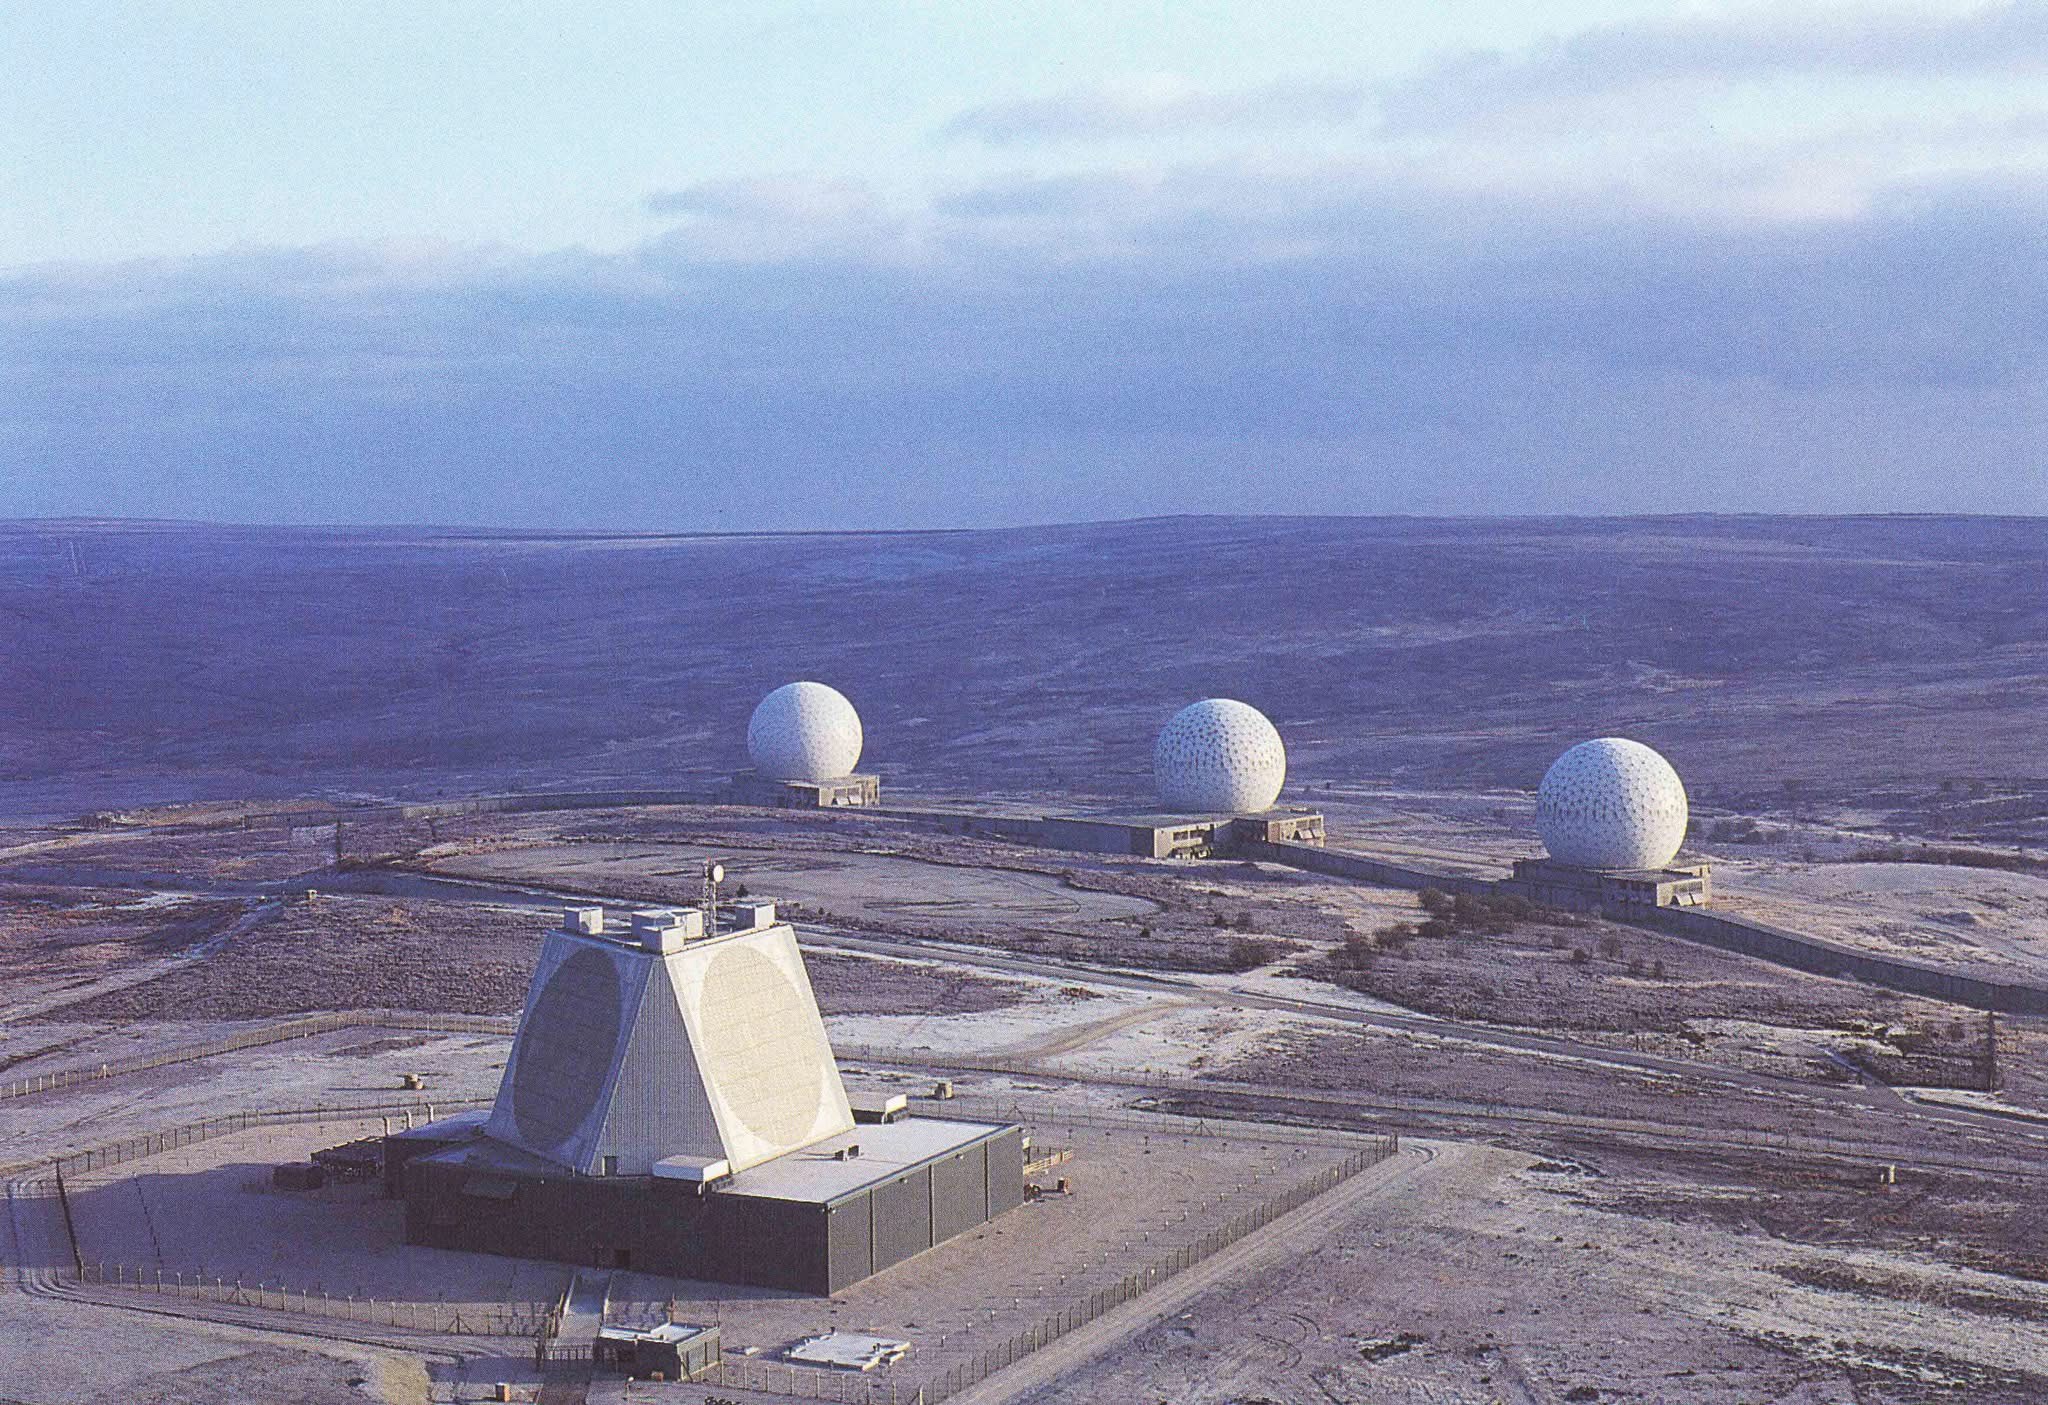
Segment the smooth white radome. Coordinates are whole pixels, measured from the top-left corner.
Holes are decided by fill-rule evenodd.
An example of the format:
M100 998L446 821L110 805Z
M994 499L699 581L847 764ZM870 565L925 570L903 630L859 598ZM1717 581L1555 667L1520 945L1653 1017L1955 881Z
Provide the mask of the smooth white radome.
M763 775L776 780L825 781L851 774L859 759L864 741L860 717L846 697L832 687L809 680L785 684L766 695L754 710L748 728L747 746L753 765Z
M1285 781L1286 768L1284 745L1272 724L1258 709L1231 699L1207 699L1182 708L1162 729L1155 748L1155 774L1160 802L1167 810L1202 813L1247 813L1271 809Z
M1549 855L1558 862L1587 868L1610 870L1662 868L1672 861L1684 840L1689 816L1687 797L1679 775L1657 751L1631 739L1609 737L1582 742L1568 749L1552 764L1539 785L1536 824Z

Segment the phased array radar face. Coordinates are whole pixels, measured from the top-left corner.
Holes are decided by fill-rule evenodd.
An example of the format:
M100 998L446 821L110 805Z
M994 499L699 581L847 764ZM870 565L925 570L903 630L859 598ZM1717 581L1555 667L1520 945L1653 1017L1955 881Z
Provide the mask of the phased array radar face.
M1285 751L1279 734L1261 711L1231 699L1209 699L1189 705L1174 716L1160 733L1155 750L1155 775L1161 805L1171 811L1200 813L1249 813L1270 809L1280 793L1286 774Z
M1600 870L1656 869L1669 865L1683 843L1688 821L1688 803L1681 779L1667 761L1654 749L1630 739L1607 737L1572 746L1553 763L1539 785L1537 825L1549 855L1560 863Z
M552 1149L568 1142L589 1117L604 1092L606 1077L624 1018L619 973L612 958L603 951L577 950L549 976L523 1025L512 1082L511 1114L519 1133L532 1146Z
M748 750L754 766L763 775L775 780L819 782L851 774L862 751L863 735L860 718L850 702L834 688L817 682L801 681L784 685L769 693L754 710L748 728Z

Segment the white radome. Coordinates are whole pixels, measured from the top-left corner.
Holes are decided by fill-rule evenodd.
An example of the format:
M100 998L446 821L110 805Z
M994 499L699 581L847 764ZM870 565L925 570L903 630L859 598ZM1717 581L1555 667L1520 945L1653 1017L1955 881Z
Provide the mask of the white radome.
M1582 742L1566 750L1549 768L1539 786L1536 824L1550 857L1561 863L1601 870L1655 869L1669 865L1683 843L1689 816L1687 797L1679 775L1657 751L1631 739L1608 737Z
M1242 702L1218 698L1196 702L1179 711L1161 731L1155 749L1155 774L1160 802L1167 810L1200 813L1249 813L1271 809L1284 783L1286 770L1285 750L1278 732L1260 711Z
M863 746L863 731L857 712L845 696L832 687L811 680L786 684L767 694L754 710L748 726L747 745L752 763L761 774L774 780L823 782L850 774L858 762Z

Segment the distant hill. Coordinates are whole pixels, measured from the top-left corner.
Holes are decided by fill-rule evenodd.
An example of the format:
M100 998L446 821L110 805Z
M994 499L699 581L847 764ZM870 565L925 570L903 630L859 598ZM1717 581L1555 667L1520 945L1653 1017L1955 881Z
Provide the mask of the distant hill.
M897 787L1145 795L1153 732L1177 706L1204 695L1237 696L1269 712L1287 740L1296 784L1333 780L1459 788L1532 785L1558 749L1587 735L1624 732L1664 749L1707 803L1782 792L2048 776L2048 519L1674 517L1625 520L1175 519L1006 531L710 536L277 529L110 522L0 523L0 813L51 816L154 800L308 793L418 796L518 786L689 783L741 762L747 713L766 689L799 676L832 682L855 700L868 726L868 760Z

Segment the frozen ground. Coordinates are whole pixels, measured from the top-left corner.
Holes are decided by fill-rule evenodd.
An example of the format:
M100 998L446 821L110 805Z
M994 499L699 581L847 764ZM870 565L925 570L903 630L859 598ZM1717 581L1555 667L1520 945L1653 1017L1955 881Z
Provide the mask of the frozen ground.
M1194 696L1234 695L1268 710L1287 739L1296 794L1326 783L1429 789L1530 788L1562 746L1590 734L1631 733L1667 750L1701 802L1752 802L1789 782L1857 795L1967 780L2027 802L2020 812L1957 819L2040 830L2042 793L2020 790L2045 739L2041 689L2048 526L2015 518L1690 518L1544 521L1198 518L926 535L912 554L895 535L794 536L549 539L363 530L320 534L173 524L0 523L0 612L9 622L0 689L16 706L0 750L0 814L55 817L132 804L251 795L462 794L521 788L703 783L741 763L747 712L767 688L801 675L840 682L863 712L869 761L892 786L970 793L1034 791L1126 804L1150 795L1150 743L1163 719ZM604 669L603 707L590 706L592 669Z
M847 852L784 856L748 855L731 866L752 890L848 919L915 916L994 926L1078 923L1117 917L1144 918L1157 911L1156 905L1139 898L1074 889L1051 875L928 864L881 855ZM597 842L568 845L533 844L500 851L433 860L438 872L488 879L541 880L587 891L621 891L665 879L678 897L695 897L704 858L723 855L715 847L647 842L617 844Z
M1075 1102L1063 1116L1038 1096L1025 1117L1036 1147L1071 1149L1074 1158L1057 1169L1076 1191L1030 1201L1019 1211L830 1299L641 1275L622 1275L612 1288L613 1320L651 1320L673 1302L684 1320L718 1322L728 1351L776 1353L804 1336L840 1327L913 1341L913 1361L898 1374L920 1376L941 1371L1196 1239L1257 1203L1292 1189L1361 1144L1354 1138L1207 1123L1206 1131ZM269 1166L371 1131L378 1125L352 1120L235 1133L75 1178L70 1197L79 1248L88 1263L116 1278L190 1275L332 1295L452 1305L552 1302L568 1280L563 1266L403 1245L401 1207L366 1186L334 1186L316 1193L280 1192L268 1186ZM48 1371L35 1384L68 1390L69 1375L0 1346L0 1369ZM139 1293L128 1299L140 1309L168 1306L206 1318L210 1306ZM222 1068L222 1080L246 1071ZM345 1336L365 1329L342 1323Z
M1946 865L1899 863L1722 862L1715 879L1731 908L1811 934L1888 954L2008 979L2048 983L2048 876Z
M1764 1400L1839 1405L1921 1400L2036 1401L2048 1394L2048 1288L1998 1275L1974 1275L1918 1253L1822 1250L1608 1209L1585 1170L1505 1151L1446 1147L1436 1172L1332 1231L1296 1239L1284 1254L1190 1302L1060 1380L1022 1389L1013 1381L976 1399L1057 1402L1162 1399L1206 1405L1262 1399L1491 1405L1495 1402L1628 1401L1734 1405Z
M1092 1355L1047 1358L1001 1387L1050 1399L1541 1401L2017 1402L2036 1398L2048 1231L2038 1177L2042 1124L2000 1114L2048 1108L2048 1033L2024 1021L2001 1022L2002 1092L1956 1101L1979 1120L1929 1123L1946 1106L1868 1090L1829 1053L1898 1057L1904 1035L1929 1049L1930 1071L1967 1062L1984 1031L1969 1013L1786 971L1627 929L1596 926L1422 939L1378 956L1363 990L1315 974L1346 939L1418 917L1415 896L1247 865L1126 862L943 843L849 818L819 824L672 808L655 814L481 819L427 838L453 856L631 901L683 890L724 834L744 839L742 872L756 890L836 914L809 943L814 977L852 1082L920 1094L950 1073L972 1113L1030 1118L1054 1141L1137 1106L1356 1129L1435 1127L1505 1147L1438 1147L1393 1193L1368 1195L1143 1307L1149 1326L1090 1338ZM305 839L251 833L257 879L237 878L236 834L96 840L9 889L9 941L34 977L0 991L0 1081L253 1028L242 1014L403 1003L501 1010L514 1006L551 903L440 891L328 892L312 906L221 887L301 872L307 882L414 880L387 868L323 876ZM1075 1163L1076 1199L1038 1203L961 1249L974 1291L958 1290L936 1255L831 1303L642 1282L634 1301L677 1296L727 1324L732 1343L764 1350L832 1325L917 1338L913 1372L1039 1315L1135 1234L1272 1159L1281 1132L1198 1146L1105 1144ZM190 1264L316 1288L527 1299L559 1279L560 1268L403 1251L388 1203L348 1190L290 1197L261 1186L271 1160L348 1134L343 1124L234 1137L82 1181L80 1238L96 1258ZM0 1305L0 1382L0 1400L192 1399L277 1388L296 1400L476 1398L507 1362L387 1353L209 1322L148 1319L134 1356L103 1344L131 1314L20 1292ZM506 1035L351 1029L0 1103L0 1164L23 1162L237 1107L376 1104L489 1096L502 1072ZM1344 798L1361 846L1421 860L1456 852L1493 863L1518 850L1516 798L1416 791ZM1757 899L1929 916L1935 890L1840 871L1847 888ZM2031 881L1966 869L1949 907L2014 905L2013 941L2029 940ZM1166 959L1175 943L1225 944L1241 935L1276 944L1245 970L1185 969ZM185 888L108 886L124 853ZM1733 883L1792 875L1795 860L1746 852ZM83 1342L89 1323L100 1354L72 1372L49 1345ZM1882 1161L1904 1168L1896 1191L1872 1190Z
M494 1093L510 1040L500 1035L437 1035L379 1039L373 1032L349 1030L266 1046L0 1103L0 1166L105 1144L143 1133L187 1125L237 1109L349 1107L411 1103L423 1110L436 1098L488 1097ZM425 1075L427 1091L413 1094L400 1089L400 1074L415 1072Z
M192 1274L347 1297L461 1304L552 1305L568 1280L561 1266L407 1246L403 1241L403 1204L383 1197L381 1184L337 1183L315 1192L280 1191L270 1186L271 1167L362 1136L381 1135L386 1124L377 1119L282 1126L232 1134L75 1177L70 1198L79 1251L88 1263L150 1276Z
M1438 1147L1427 1169L1299 1234L1252 1241L1233 1268L1139 1307L1146 1326L1035 1387L1028 1371L1004 1384L1053 1400L1190 1399L1298 1398L1558 1401L1591 1387L1609 1400L2022 1401L2036 1388L2040 1287L1996 1241L2002 1188L1903 1189L1892 1207L1908 1219L1859 1243L1852 1189L1805 1214L1786 1204L1762 1222L1738 1209L1765 1200L1746 1164L1667 1166ZM1039 1316L1136 1245L1158 1242L1178 1212L1220 1213L1260 1166L1267 1185L1305 1164L1289 1133L1224 1140L1101 1128L1130 1094L1088 1078L1259 1078L1367 1101L1443 1091L1451 1067L1503 1107L1585 1108L1646 1117L1776 1117L1821 1135L1855 1116L1817 1101L1708 1099L1678 1080L1409 1030L1337 1030L1279 1013L1203 1008L1184 995L1018 976L1023 999L977 1015L834 1016L834 1039L905 1052L1036 1059L1055 1077L960 1075L968 1114L1027 1117L1042 1144L1076 1144L1077 1197L1036 1202L948 1256L931 1254L831 1302L636 1279L621 1296L649 1306L671 1296L724 1323L731 1343L767 1351L832 1325L916 1339L907 1379ZM249 1187L272 1160L351 1133L360 1123L231 1137L89 1178L81 1196L81 1236L94 1253L124 1259L143 1246L166 1265L198 1254L207 1268L311 1286L417 1283L419 1293L531 1295L561 1270L461 1254L407 1260L387 1203L348 1191L297 1197ZM11 1149L80 1144L238 1104L395 1097L398 1072L424 1071L440 1096L488 1094L504 1056L501 1036L391 1037L351 1030L0 1106ZM25 1345L0 1347L1 1379L35 1379L34 1405L113 1390L133 1399L183 1399L274 1378L322 1405L331 1387L390 1401L478 1394L506 1365L393 1373L370 1348L308 1348L199 1321L151 1327L167 1341L146 1356L106 1349L74 1372L45 1353L49 1323L99 1322L103 1309L13 1295L4 1300ZM1975 1202L1989 1219L1929 1218L1944 1246L1914 1247L1913 1217ZM917 1092L930 1076L872 1068L853 1079ZM1831 1245L1802 1237L1803 1224L1842 1224Z

